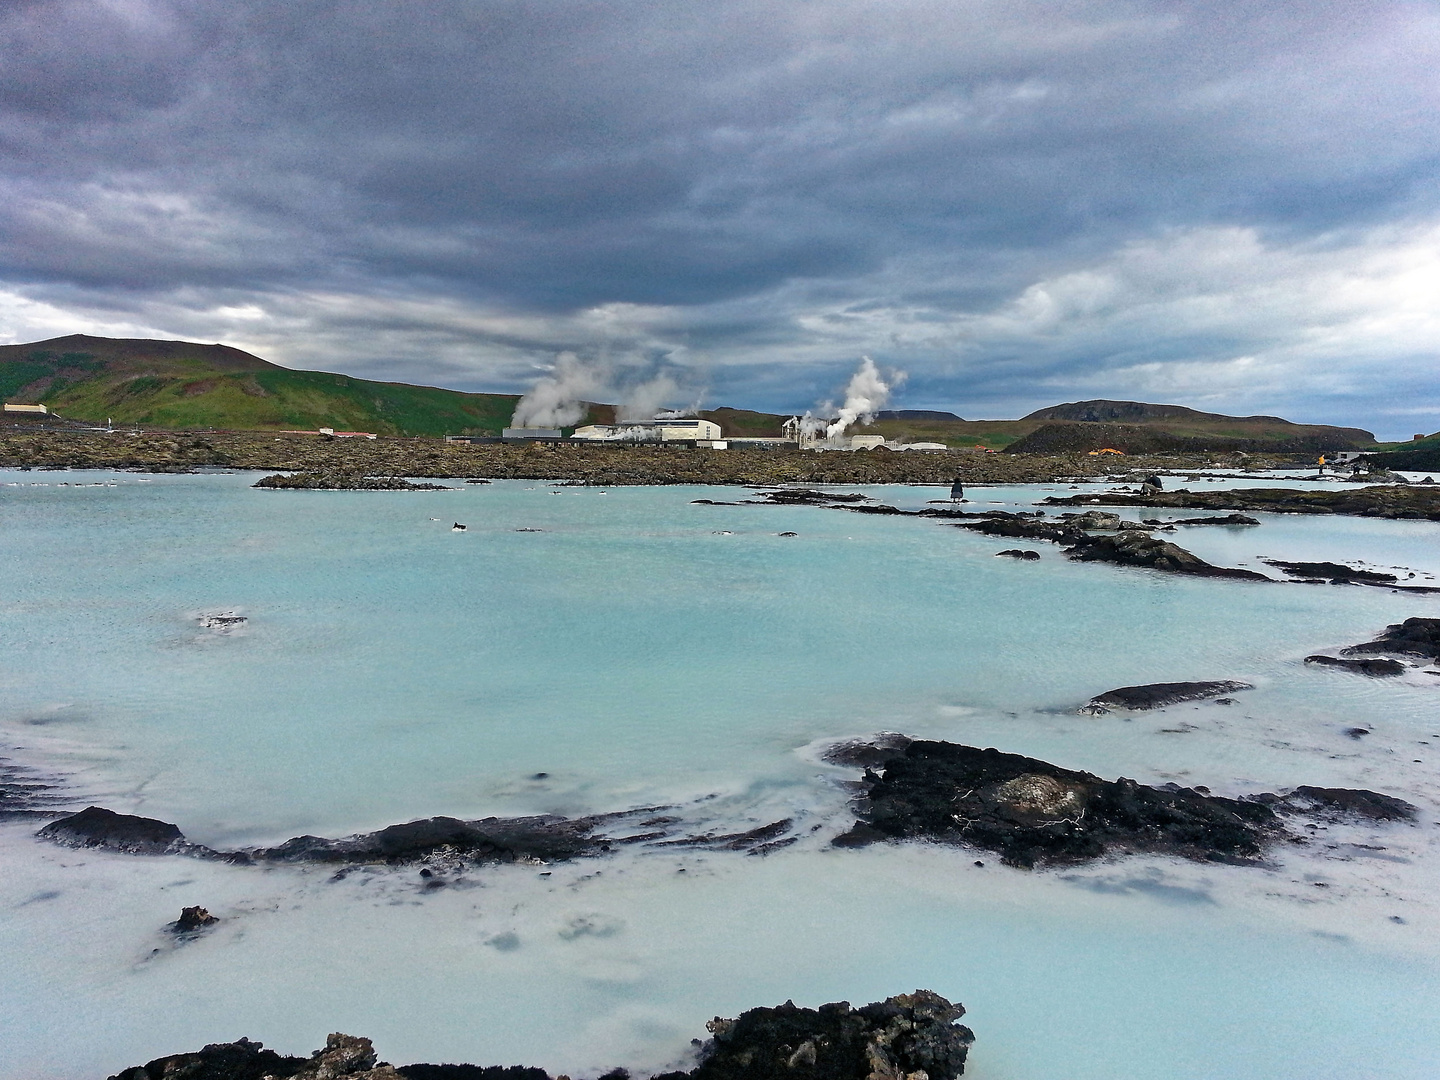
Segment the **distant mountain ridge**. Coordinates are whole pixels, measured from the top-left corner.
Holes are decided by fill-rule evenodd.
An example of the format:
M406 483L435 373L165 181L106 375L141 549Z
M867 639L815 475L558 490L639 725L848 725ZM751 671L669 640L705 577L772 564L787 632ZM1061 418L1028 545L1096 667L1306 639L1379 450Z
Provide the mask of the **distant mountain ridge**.
M1053 406L1033 412L1021 419L1090 422L1131 423L1180 420L1229 421L1240 420L1286 424L1290 422L1277 417L1269 416L1240 417L1198 411L1183 406L1152 404L1130 401L1097 399Z
M519 395L474 393L281 367L240 349L218 344L73 335L34 343L0 346L0 400L42 403L71 420L180 429L315 430L321 427L408 436L497 435L510 422ZM976 446L1018 452L1062 453L1110 447L1132 452L1169 449L1257 449L1283 452L1365 448L1375 444L1374 435L1361 429L1297 424L1273 416L1233 417L1176 406L1095 399L1040 409L1018 420L968 421L942 410L884 410L868 430L896 441L936 441L958 447ZM723 407L697 413L720 424L725 437L780 436L784 415ZM614 406L591 403L584 423L613 423Z

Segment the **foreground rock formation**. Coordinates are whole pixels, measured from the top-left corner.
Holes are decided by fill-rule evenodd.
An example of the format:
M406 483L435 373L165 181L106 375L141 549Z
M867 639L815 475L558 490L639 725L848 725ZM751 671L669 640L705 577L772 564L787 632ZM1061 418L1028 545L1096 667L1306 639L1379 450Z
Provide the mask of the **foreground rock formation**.
M774 1008L755 1008L734 1019L715 1018L706 1025L713 1037L699 1048L694 1069L659 1074L654 1080L774 1080L952 1080L962 1075L974 1034L959 1022L965 1007L924 989L853 1009L846 1001L802 1009L789 1002ZM396 1067L378 1061L371 1040L336 1033L329 1036L326 1047L307 1058L283 1056L243 1037L233 1043L209 1045L197 1052L168 1056L123 1071L109 1080L341 1080L553 1080L545 1070L533 1067L418 1064ZM606 1077L625 1080L629 1074L617 1069Z
M1028 869L1044 863L1074 863L1117 852L1170 854L1200 860L1240 863L1257 861L1269 843L1287 836L1280 814L1350 813L1382 820L1413 817L1417 809L1394 797L1345 789L1300 788L1286 796L1267 793L1244 799L1229 799L1172 784L1154 788L1123 777L1113 782L1021 755L942 742L903 740L892 735L882 747L871 744L869 760L882 762L864 770L865 796L858 802L856 826L833 841L838 847L860 846L885 840L930 839L997 852L1005 864ZM838 746L829 759L840 764L857 764L863 743Z

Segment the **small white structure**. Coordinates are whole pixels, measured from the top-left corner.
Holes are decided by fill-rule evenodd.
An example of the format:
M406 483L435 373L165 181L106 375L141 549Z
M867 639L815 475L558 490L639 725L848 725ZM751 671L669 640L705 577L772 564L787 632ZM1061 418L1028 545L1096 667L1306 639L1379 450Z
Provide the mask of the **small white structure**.
M42 404L19 404L5 403L2 410L6 413L14 413L36 415L48 415L48 408Z

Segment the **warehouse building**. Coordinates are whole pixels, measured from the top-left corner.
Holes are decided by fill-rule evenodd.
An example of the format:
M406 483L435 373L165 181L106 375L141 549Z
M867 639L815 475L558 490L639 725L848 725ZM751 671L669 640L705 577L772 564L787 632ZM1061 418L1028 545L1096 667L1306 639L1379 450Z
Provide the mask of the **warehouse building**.
M723 439L720 425L708 420L684 418L668 418L639 424L591 425L575 429L572 438L577 440L600 441L672 442L712 442Z

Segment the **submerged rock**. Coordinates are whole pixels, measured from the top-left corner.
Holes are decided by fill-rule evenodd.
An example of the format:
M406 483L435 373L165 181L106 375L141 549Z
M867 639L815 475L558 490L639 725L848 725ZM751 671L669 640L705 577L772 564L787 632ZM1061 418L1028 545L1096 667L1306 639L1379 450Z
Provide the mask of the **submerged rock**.
M883 775L866 772L867 800L854 830L835 839L837 846L857 846L881 840L921 838L968 845L998 852L1006 864L1028 868L1044 862L1077 862L1095 858L1112 850L1172 854L1194 859L1239 862L1254 860L1279 823L1271 809L1261 803L1212 796L1175 785L1157 789L1126 778L1110 781L1025 756L942 742L915 741L885 762Z
M1282 800L1289 809L1334 819L1351 817L1378 821L1401 820L1414 820L1418 813L1418 808L1404 800L1365 789L1346 789L1299 786Z
M812 489L798 489L788 488L757 493L761 499L773 504L790 505L823 505L840 503L853 504L867 501L868 497L860 493L835 493Z
M65 785L59 779L45 778L28 768L16 764L4 758L0 758L0 821L19 818L55 817L69 801L63 793Z
M1254 488L1222 491L1190 492L1186 490L1145 492L1135 495L1114 492L1048 498L1041 505L1102 505L1128 507L1142 506L1239 511L1274 511L1291 513L1334 514L1401 519L1440 520L1440 489L1428 489L1411 486L1372 486L1357 489L1334 491L1279 488Z
M1041 557L1039 552L1031 550L1013 549L1007 549L996 553L996 557L1010 557L1026 561L1038 561Z
M1331 584L1350 584L1387 585L1397 583L1397 575L1358 569L1331 562L1291 562L1266 559L1266 563L1293 577L1328 580Z
M221 852L189 842L174 824L92 808L54 822L39 830L38 837L68 846L104 848L131 854L181 854L245 864L257 862L371 863L396 865L421 861L437 855L480 863L507 863L528 860L548 862L604 854L616 842L596 832L602 825L652 816L655 807L574 819L548 815L517 818L489 818L467 821L449 817L428 818L388 827L375 832L336 839L307 835L293 838L273 847Z
M1231 513L1230 515L1175 519L1169 522L1147 521L1146 524L1192 526L1209 525L1232 526L1260 526L1260 520L1241 513Z
M1314 654L1305 657L1304 663L1336 668L1372 677L1389 677L1401 675L1407 670L1407 665L1395 660L1386 658L1375 658L1361 659L1341 657L1333 657L1321 654Z
M928 990L919 990L853 1009L843 1001L808 1010L788 1002L774 1008L754 1008L733 1019L715 1018L706 1025L713 1037L700 1047L695 1069L660 1074L655 1080L890 1080L953 1080L962 1075L974 1034L959 1022L966 1009ZM108 1080L341 1080L551 1080L548 1073L536 1067L414 1064L397 1068L379 1061L370 1039L335 1033L328 1037L326 1047L307 1058L280 1055L248 1039L209 1045L197 1052L169 1056L120 1072ZM629 1078L623 1070L615 1070L606 1077Z
M1222 697L1229 694L1254 688L1252 684L1236 681L1202 681L1148 684L1118 688L1093 697L1080 711L1095 714L1107 713L1113 709L1148 710L1188 701Z
M491 818L469 821L440 816L391 826L376 832L340 839L304 836L294 838L276 847L252 850L246 854L258 861L348 863L400 863L416 861L441 852L484 862L512 862L527 858L550 862L609 850L609 841L595 835L598 818L573 819L544 815L520 818Z

